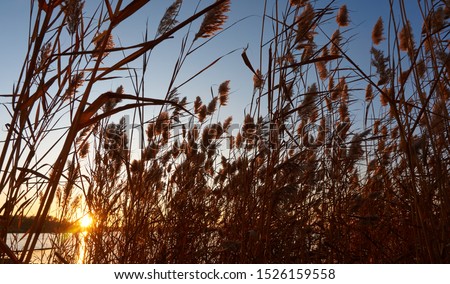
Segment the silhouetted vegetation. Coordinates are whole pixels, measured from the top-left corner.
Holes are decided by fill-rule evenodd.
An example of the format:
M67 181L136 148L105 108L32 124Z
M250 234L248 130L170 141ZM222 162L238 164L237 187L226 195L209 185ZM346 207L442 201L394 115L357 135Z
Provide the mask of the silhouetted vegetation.
M74 225L70 222L66 221L66 222L59 220L50 216L48 216L46 221L45 221L43 226L42 233L67 233L73 231ZM35 221L35 216L28 217L24 216L20 218L14 218L9 228L8 233L25 233L29 231Z
M224 27L231 1L219 0L187 19L177 19L182 0L174 1L162 18L154 39L129 47L115 47L112 33L113 29L148 2L136 0L124 7L112 7L110 1L103 1L93 20L82 15L83 1L68 0L59 5L35 3L36 29L32 29L26 62L8 106L11 116L6 143L2 145L0 187L6 189L7 202L0 210L5 221L18 216L34 203L38 206L37 217L32 221L30 232L42 233L51 207L56 208L58 220L73 220L79 210L90 213L95 221L85 238L86 252L82 260L87 263L450 263L450 214L449 33L450 1L390 1L392 14L374 23L372 48L366 52L372 58L370 72L363 70L347 52L351 47L346 36L351 26L351 16L346 6L335 7L335 1L260 1L265 7L261 29L260 62L252 62L246 48L242 50L243 67L252 72L249 82L254 88L243 122L234 123L232 117L224 118L218 114L232 98L233 83L226 78L217 78L210 97L184 98L178 89L196 76L179 83L178 77L188 58L203 47ZM150 98L144 93L144 75L149 67L147 55L163 41L179 33L186 28L180 52L165 98ZM42 144L55 122L63 117L71 122L60 138L63 144L50 167L46 167L48 155L37 161L36 150L50 147ZM134 94L130 94L122 87L98 96L92 94L93 86L99 81L114 80L125 71L131 76ZM57 236L54 247L62 260L74 262L78 247ZM417 5L423 16L421 31L414 31L405 9L406 5ZM31 234L18 261L29 262L37 239ZM127 110L133 110L131 125L113 115ZM120 60L103 64L111 53L130 51ZM150 119L145 109L157 106L160 112ZM196 32L190 24L202 16L203 20ZM140 69L129 67L137 58L144 62ZM206 73L219 59L198 70ZM61 39L63 34L71 38L70 46ZM32 202L24 197L38 191ZM143 135L133 139L134 130Z

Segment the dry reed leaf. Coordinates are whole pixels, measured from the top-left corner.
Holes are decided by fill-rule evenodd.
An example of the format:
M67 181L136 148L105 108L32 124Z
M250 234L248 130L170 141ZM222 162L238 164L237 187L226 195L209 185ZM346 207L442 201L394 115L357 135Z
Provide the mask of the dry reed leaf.
M111 20L111 25L114 27L118 25L118 24L122 22L129 17L133 15L149 2L151 1L149 0L134 0L130 3L124 8L117 13Z
M246 53L247 48L245 48L242 53L241 56L246 66L251 70L253 74L257 74L256 73Z

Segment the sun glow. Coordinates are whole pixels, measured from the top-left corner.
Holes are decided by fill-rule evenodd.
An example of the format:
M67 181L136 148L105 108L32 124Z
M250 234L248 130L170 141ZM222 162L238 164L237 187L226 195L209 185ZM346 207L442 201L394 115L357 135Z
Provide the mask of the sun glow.
M83 216L80 220L80 227L85 228L85 229L91 226L91 225L93 221L91 216L90 215L87 215Z

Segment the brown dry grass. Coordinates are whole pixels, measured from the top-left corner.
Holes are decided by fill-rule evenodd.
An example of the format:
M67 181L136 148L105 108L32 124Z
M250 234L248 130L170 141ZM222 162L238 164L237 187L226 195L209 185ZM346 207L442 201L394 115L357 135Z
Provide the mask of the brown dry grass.
M32 231L38 233L51 205L57 201L60 219L71 218L81 202L72 193L74 187L79 187L88 211L94 215L95 222L86 238L87 250L84 261L90 263L450 263L449 128L448 102L449 98L448 1L421 1L410 5L418 5L424 19L420 42L414 40L404 1L399 0L400 15L374 23L372 55L373 74L366 74L347 53L345 33L350 17L345 6L335 10L332 1L322 8L303 1L276 1L282 11L266 12L262 29L274 31L268 39L264 32L260 51L264 60L255 69L244 51L242 55L245 64L253 73L254 94L251 104L237 134L230 130L232 118L222 120L218 113L228 102L233 83L225 79L207 103L198 97L193 105L180 98L173 80L163 101L124 94L122 89L93 101L90 92L94 83L141 56L199 16L206 13L205 22L195 37L186 36L174 73L175 79L187 57L198 48L194 43L218 31L223 25L229 6L228 1L219 1L180 24L175 19L180 1L176 1L166 12L160 34L155 40L136 45L137 51L103 71L99 60L109 53L125 49L111 47L110 35L113 28L143 5L145 1L136 1L124 8L114 9L105 1L110 20L105 20L105 34L97 40L93 51L82 51L79 43L90 29L77 27L78 16L70 16L68 30L76 36L74 45L63 51L53 43L48 44L38 34L30 43L29 63L22 73L21 84L12 96L14 108L7 147L3 147L1 188L7 188L8 201L1 209L4 221L20 215L20 206L27 207L21 188L31 177L40 180L34 187L41 195L37 221ZM71 110L72 125L62 138L65 143L47 178L33 159L33 153L46 129L51 129L51 121L67 107ZM110 115L126 109L135 109L137 119L145 129L145 146L137 157L131 158L126 121L112 122ZM81 85L80 65L87 54L95 55L89 81L83 93L75 92ZM76 249L60 240L55 248L60 258L74 262ZM39 8L43 27L56 33L56 41L63 28L53 30L48 17L54 7ZM143 108L149 105L162 105L158 116L146 122L141 118ZM18 256L18 261L29 262L36 241L30 234L24 254ZM61 68L50 78L49 64L64 60L79 68ZM365 109L356 114L353 106L357 96L365 100ZM59 87L58 95L46 94L53 83ZM329 34L321 28L332 23L337 27ZM34 122L29 114L37 108L41 111ZM357 115L361 117L363 128L354 122ZM86 159L91 162L84 170L80 166ZM134 102L124 106L120 99Z

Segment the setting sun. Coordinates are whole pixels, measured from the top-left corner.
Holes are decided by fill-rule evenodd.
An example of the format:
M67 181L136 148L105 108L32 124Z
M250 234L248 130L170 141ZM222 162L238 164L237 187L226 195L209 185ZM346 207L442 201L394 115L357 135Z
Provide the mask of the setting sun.
M93 221L91 216L90 215L87 215L83 216L80 220L80 226L83 228L87 228L91 226L92 222Z

